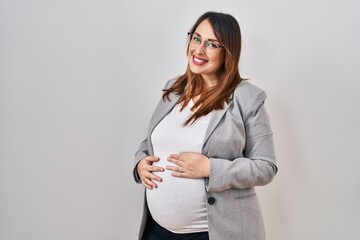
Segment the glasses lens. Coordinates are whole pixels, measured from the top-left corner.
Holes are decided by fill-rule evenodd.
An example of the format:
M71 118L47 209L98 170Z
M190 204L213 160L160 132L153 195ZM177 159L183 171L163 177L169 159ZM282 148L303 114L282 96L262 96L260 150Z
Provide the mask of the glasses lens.
M221 47L217 42L211 41L204 41L204 47L205 51L209 54L215 54ZM199 36L195 35L191 35L191 33L188 33L188 35L190 39L189 43L192 48L195 48L199 46L202 42L201 38Z
M208 49L215 49L220 48L220 45L218 43L210 41L206 41L208 42L205 42L205 47Z
M190 41L190 43L192 47L196 47L201 44L201 40L200 37L192 35Z

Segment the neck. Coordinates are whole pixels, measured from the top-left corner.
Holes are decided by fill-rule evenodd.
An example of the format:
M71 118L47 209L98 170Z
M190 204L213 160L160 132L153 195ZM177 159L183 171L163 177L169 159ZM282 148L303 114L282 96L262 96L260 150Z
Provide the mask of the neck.
M206 89L214 87L218 84L219 81L217 76L206 76L202 75L202 76L204 83L204 89Z
M200 98L203 92L205 92L212 88L216 87L217 86L219 82L219 78L217 76L201 75L203 85L200 90L200 88L195 90L194 94L192 98L194 103L196 103Z

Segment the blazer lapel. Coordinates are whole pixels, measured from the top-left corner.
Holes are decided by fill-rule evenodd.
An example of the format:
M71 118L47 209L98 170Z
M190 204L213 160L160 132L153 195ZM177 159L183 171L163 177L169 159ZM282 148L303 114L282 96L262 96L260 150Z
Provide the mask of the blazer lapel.
M205 137L203 143L203 147L208 139L219 123L225 113L228 109L231 103L231 101L228 105L226 102L223 109L220 109L213 112L213 114L210 119L209 124L206 131Z

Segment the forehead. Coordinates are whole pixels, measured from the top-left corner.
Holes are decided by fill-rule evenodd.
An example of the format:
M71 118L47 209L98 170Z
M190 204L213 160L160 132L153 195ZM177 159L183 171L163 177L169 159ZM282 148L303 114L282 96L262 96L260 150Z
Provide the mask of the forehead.
M209 21L207 19L203 21L202 21L195 30L195 33L199 34L203 39L209 39L218 40L215 36L213 30L213 29Z

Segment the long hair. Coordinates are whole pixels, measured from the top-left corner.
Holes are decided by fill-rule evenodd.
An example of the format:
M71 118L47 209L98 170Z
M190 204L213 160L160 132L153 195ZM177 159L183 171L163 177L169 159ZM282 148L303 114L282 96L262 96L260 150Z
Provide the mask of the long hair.
M220 74L222 77L219 82L215 87L205 90L203 78L200 74L195 74L190 70L189 63L187 66L186 72L177 79L174 85L167 89L163 89L163 100L168 99L169 101L169 94L174 93L180 96L178 103L182 104L181 111L188 104L192 97L194 97L200 94L200 98L191 109L195 112L184 122L184 125L188 125L194 123L197 119L210 113L211 111L224 108L224 102L229 103L231 95L238 84L244 79L240 77L239 68L239 64L241 49L241 34L239 25L235 18L228 14L216 12L207 12L200 16L199 18L192 27L189 34L191 36L202 21L208 20L213 30L214 34L223 47L222 50L225 51L225 59L223 64L221 67L222 74ZM189 51L189 43L188 41L187 50L187 54Z

